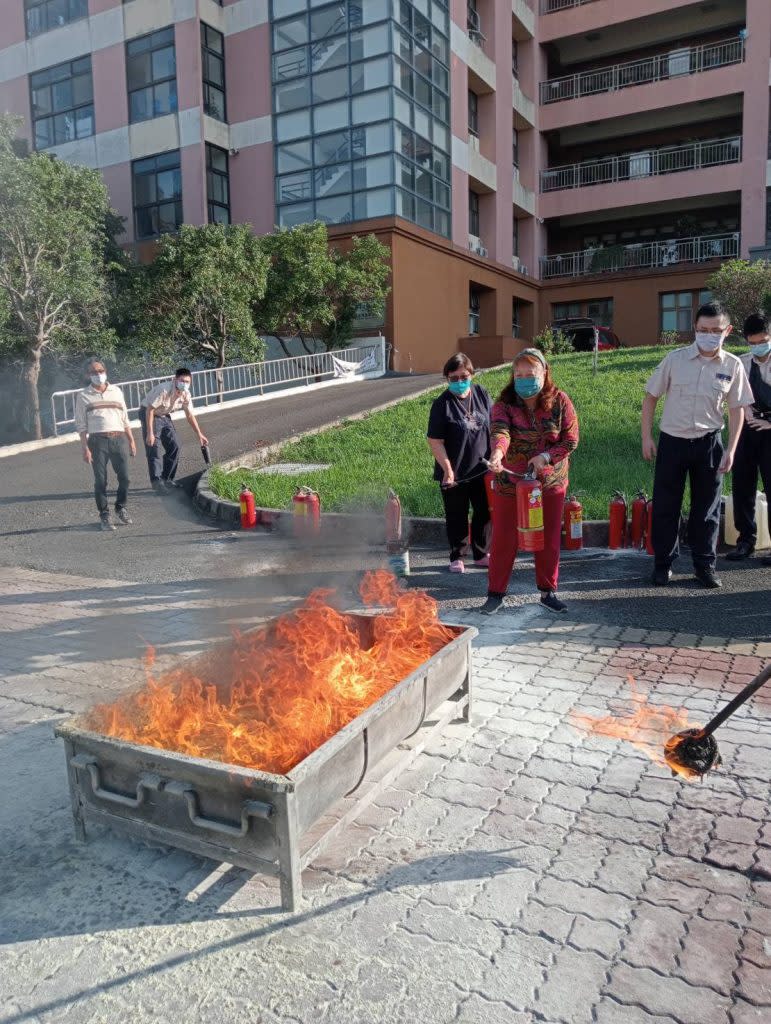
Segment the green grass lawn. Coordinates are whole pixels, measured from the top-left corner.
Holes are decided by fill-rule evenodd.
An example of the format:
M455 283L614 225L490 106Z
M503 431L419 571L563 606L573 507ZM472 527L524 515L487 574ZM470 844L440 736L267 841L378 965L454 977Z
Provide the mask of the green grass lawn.
M244 481L253 490L258 506L288 509L296 486L306 484L319 492L323 510L338 511L367 508L382 510L390 486L399 494L405 513L420 516L442 516L442 508L438 485L431 479L433 461L425 439L429 408L439 390L356 421L351 421L283 447L273 462L329 463L331 468L294 477L238 470L227 474L215 466L210 475L214 492L235 501ZM598 373L592 375L590 354L580 353L551 357L554 382L570 396L577 409L581 434L580 445L571 460L571 490L580 495L586 519L607 519L608 502L614 490L622 489L629 497L642 488L651 493L653 465L645 463L640 453L640 414L646 378L668 350L662 346L600 353ZM506 371L482 372L475 378L496 398L509 375ZM730 477L726 479L726 489L730 491Z

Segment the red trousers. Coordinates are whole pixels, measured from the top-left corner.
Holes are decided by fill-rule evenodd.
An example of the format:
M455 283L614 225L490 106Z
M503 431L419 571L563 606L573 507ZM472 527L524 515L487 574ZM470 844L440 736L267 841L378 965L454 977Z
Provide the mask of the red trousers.
M514 494L508 495L495 489L493 503L493 525L488 578L488 594L502 596L506 593L518 548L518 540L516 516L516 500ZM536 582L537 588L542 591L556 591L558 583L563 508L567 486L543 489L544 550L534 553Z

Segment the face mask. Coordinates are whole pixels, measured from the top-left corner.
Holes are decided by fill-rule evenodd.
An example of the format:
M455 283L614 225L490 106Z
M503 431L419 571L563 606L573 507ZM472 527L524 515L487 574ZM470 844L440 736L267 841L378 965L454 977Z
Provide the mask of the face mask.
M703 332L695 332L695 340L697 347L706 352L717 352L722 343L724 335L715 335Z
M514 385L516 393L519 397L526 398L531 398L537 395L541 390L543 385L539 379L534 376L520 378L514 378Z
M185 381L175 381L177 390L184 392L188 392L190 388L190 384Z
M461 380L459 381L451 381L448 385L448 389L452 394L460 396L465 396L469 391L471 387L471 380Z
M106 383L107 377L106 373L94 373L90 375L91 383L95 386L100 386Z
M762 358L770 353L771 353L771 340L759 344L749 345L749 350L752 356L756 358Z

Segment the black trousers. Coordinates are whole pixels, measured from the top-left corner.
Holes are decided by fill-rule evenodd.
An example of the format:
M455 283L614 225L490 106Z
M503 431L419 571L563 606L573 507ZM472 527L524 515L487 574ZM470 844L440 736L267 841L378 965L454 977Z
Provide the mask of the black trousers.
M178 467L181 449L173 422L169 416L155 416L153 425L154 443L151 447L147 442L147 410L141 406L139 415L151 483L160 480L174 480ZM164 449L161 457L161 445Z
M115 505L116 511L126 506L129 484L129 449L128 440L125 434L114 436L96 433L88 435L88 446L91 452L94 478L94 497L100 515L107 515L109 508L107 493L108 473L108 463L117 475L118 487Z
M664 433L660 434L654 474L652 537L656 567L669 567L679 555L679 524L686 479L690 481L691 505L688 526L688 539L695 568L715 568L722 486L722 476L718 471L724 452L720 432L716 431L692 440L680 438Z
M771 531L771 431L756 431L745 424L741 433L734 462L732 476L732 484L734 519L740 542L746 542L754 546L757 536L757 525L755 519L755 501L758 473L760 473L769 506L769 527Z
M488 501L483 475L466 483L440 489L444 505L447 533L450 550L450 562L459 559L468 554L469 505L472 511L471 522L471 544L474 560L482 559L488 550L489 523L490 519Z

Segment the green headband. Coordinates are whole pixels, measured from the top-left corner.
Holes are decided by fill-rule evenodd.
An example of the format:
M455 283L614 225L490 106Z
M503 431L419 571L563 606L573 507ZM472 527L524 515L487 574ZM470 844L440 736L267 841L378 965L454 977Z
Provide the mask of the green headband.
M524 358L534 358L538 360L546 370L547 366L546 359L541 351L535 348L526 348L517 354L512 363L512 369L515 367L517 362Z

